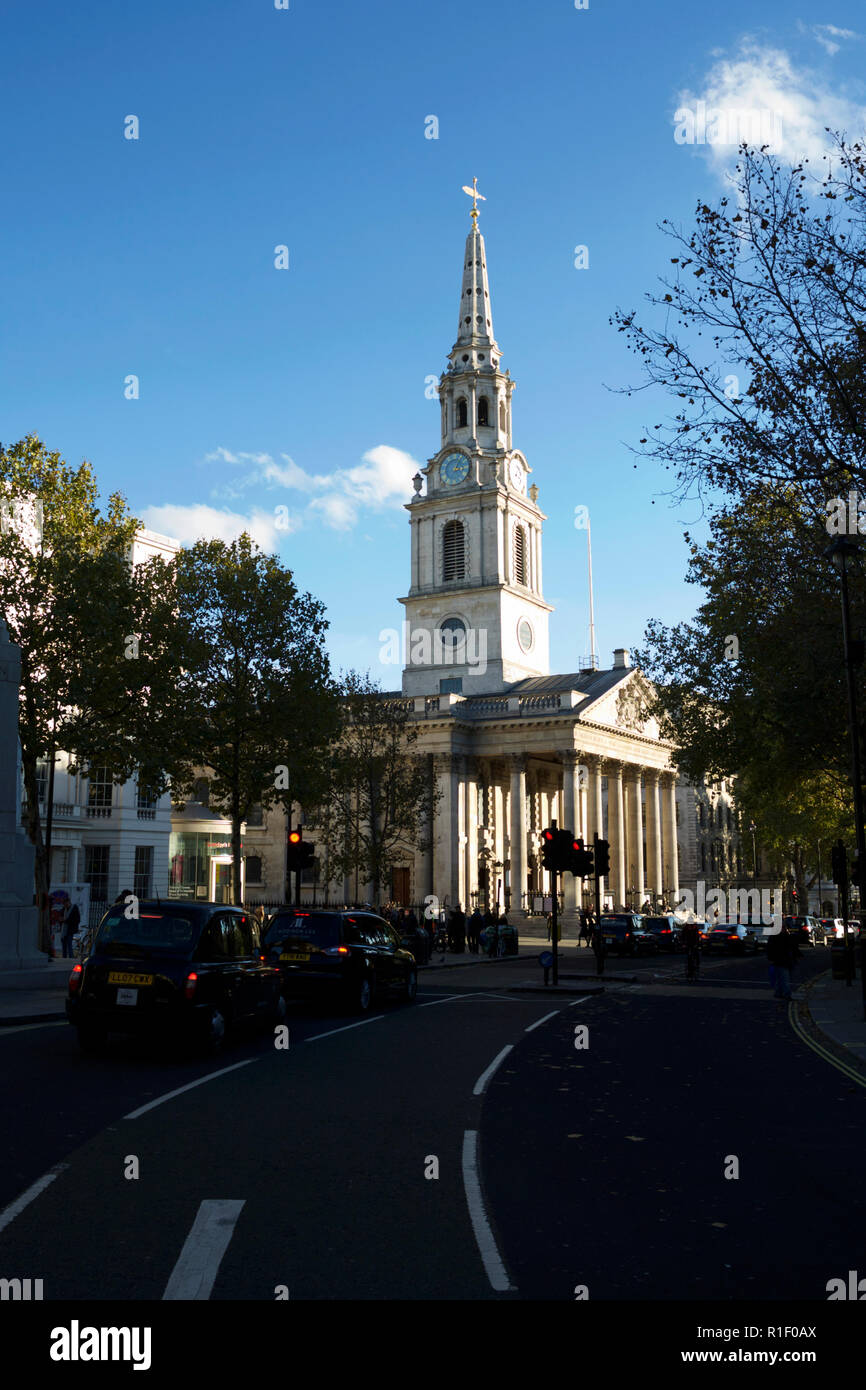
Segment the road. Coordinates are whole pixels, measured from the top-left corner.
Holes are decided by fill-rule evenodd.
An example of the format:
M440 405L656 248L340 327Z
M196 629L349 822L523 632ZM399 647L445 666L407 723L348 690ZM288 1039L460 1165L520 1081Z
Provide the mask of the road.
M287 1050L262 1037L236 1037L216 1062L169 1061L120 1044L98 1059L79 1056L73 1031L65 1025L0 1032L5 1108L22 1122L2 1139L0 1275L43 1279L45 1299L345 1299L572 1300L581 1286L591 1299L822 1299L827 1280L856 1267L864 1204L850 1180L863 1167L866 1091L805 1046L766 990L764 958L707 962L697 987L683 983L681 956L608 968L655 984L609 982L605 992L552 997L509 989L523 979L537 985L538 968L527 959L423 974L417 1004L388 1006L364 1021L293 1006ZM827 953L818 948L805 956L802 977L828 967ZM586 1047L575 1047L575 1028L587 1028Z

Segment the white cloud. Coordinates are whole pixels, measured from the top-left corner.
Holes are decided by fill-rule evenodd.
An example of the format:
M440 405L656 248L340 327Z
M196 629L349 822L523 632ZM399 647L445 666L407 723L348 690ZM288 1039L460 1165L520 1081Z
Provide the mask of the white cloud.
M147 527L174 538L186 546L201 538L218 539L228 542L236 539L245 530L263 550L271 554L278 549L280 538L294 529L293 518L289 518L289 526L278 527L276 510L270 513L254 507L249 516L200 504L183 505L167 504L162 506L152 506L143 510L142 519Z
M411 455L392 446L381 444L367 451L359 464L327 474L313 474L306 471L285 454L279 455L279 461L265 453L235 452L220 447L207 456L207 462L222 461L248 470L213 488L212 496L230 501L255 486L305 494L306 501L296 518L321 522L332 530L350 530L356 525L362 513L383 511L402 506L412 495L412 478L419 466Z
M767 143L784 162L795 163L806 156L817 164L829 144L826 129L844 131L851 140L861 137L866 129L866 107L846 95L844 85L829 82L819 74L795 64L787 52L761 44L748 37L743 39L735 57L719 57L709 70L699 92L680 92L677 117L683 109L694 110L704 102L709 132L709 118L714 111L721 113L720 127L723 141L730 137L731 143L713 142L710 133L705 144L698 134L697 141L719 172L724 174L735 160L738 140L753 118L763 137L751 143ZM854 31L836 31L833 26L813 26L847 36Z
M859 33L830 24L824 25L812 25L810 31L815 39L831 57L840 50L841 44L835 40L857 40L863 37Z

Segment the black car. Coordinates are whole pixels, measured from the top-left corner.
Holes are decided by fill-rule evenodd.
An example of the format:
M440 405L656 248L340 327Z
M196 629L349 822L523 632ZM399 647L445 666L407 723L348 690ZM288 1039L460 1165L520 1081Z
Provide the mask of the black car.
M267 928L263 945L268 961L279 966L285 998L331 998L344 1006L367 1012L376 998L397 994L408 1002L414 1001L417 991L417 967L415 957L402 946L399 934L383 919L370 912L350 910L302 910L287 907L278 911Z
M825 943L824 930L819 925L816 919L810 916L803 916L797 917L789 916L784 919L787 929L800 946L806 945L811 946Z
M680 924L672 914L663 916L643 916L640 925L642 930L651 934L656 940L659 950L673 952L680 948L682 941Z
M216 904L177 900L166 902L132 900L112 906L100 923L89 955L71 971L66 1007L67 1018L77 1029L83 1051L100 1049L112 1032L196 1046L210 1053L220 1049L228 1026L250 1021L276 1025L286 1016L279 971L264 962L255 921L243 909Z
M758 930L750 923L728 922L730 923L718 923L711 926L704 939L704 945L707 950L719 949L731 954L745 954L747 951L755 955L759 948Z
M657 938L651 933L643 930L640 917L633 913L601 915L598 929L606 952L615 952L621 954L656 953L659 948Z

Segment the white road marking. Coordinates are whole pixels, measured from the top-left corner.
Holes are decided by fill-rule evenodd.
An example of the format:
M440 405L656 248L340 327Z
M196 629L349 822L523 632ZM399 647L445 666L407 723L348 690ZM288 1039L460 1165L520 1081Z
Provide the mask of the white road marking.
M450 1002L457 999L462 999L476 997L478 997L473 995L468 996L464 995L455 995L433 1000L427 1004L418 1005L419 1008L428 1007L446 1002Z
M508 1291L514 1289L500 1255L484 1208L477 1163L478 1151L478 1131L464 1131L462 1166L464 1185L471 1223L483 1264L492 1288L497 1291Z
M566 1007L574 1007L584 1002L593 996L585 996L576 1000L575 1000Z
M29 1031L34 1029L54 1027L69 1027L68 1022L65 1020L61 1021L53 1021L41 1023L34 1023L0 1028L0 1038L23 1031Z
M529 1026L523 1031L527 1032L532 1031L551 1018L557 1015L560 1010L556 1010L547 1014Z
M211 1073L197 1080L175 1089L127 1114L122 1118L130 1120L137 1118L160 1105L188 1091L242 1067L249 1065L258 1060L258 1058L252 1058Z
M304 1041L308 1043L313 1041L365 1025L376 1021L380 1021L386 1015L377 1015L375 1016L350 1025L346 1025L305 1039Z
M0 1232L4 1229L39 1195L63 1172L70 1166L66 1163L59 1163L48 1172L38 1179L16 1199L0 1212Z
M235 1226L246 1200L203 1200L165 1289L162 1300L208 1300L223 1257L233 1234Z
M473 1095L480 1095L484 1090L488 1081L507 1055L513 1050L513 1045L506 1045L479 1078L473 1089Z

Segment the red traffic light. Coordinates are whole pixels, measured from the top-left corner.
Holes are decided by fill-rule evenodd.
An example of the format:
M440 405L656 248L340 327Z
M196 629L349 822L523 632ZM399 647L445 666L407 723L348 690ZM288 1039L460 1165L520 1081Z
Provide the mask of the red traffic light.
M293 830L289 832L289 843L293 844L297 844L301 842L301 832L298 830Z
M551 843L554 839L554 834L553 830L548 828L543 831L543 837L546 842Z

